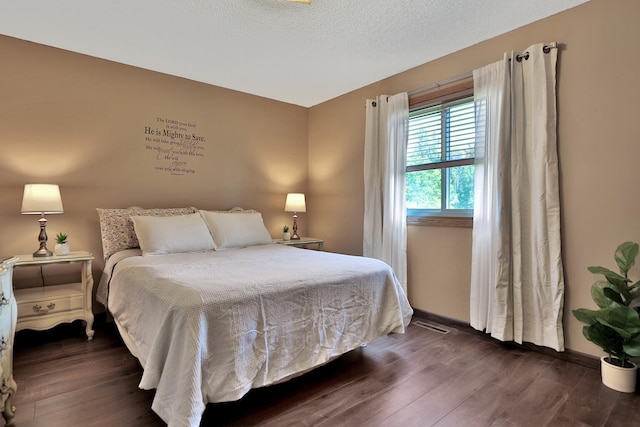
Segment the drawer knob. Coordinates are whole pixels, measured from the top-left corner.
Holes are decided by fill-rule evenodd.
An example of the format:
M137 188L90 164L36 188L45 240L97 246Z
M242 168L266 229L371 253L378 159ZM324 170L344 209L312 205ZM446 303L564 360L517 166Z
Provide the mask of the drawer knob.
M46 307L46 309L44 309L41 305L37 304L35 304L32 308L34 312L38 313L42 311L47 311L54 310L55 308L55 303L49 303Z
M9 299L6 298L3 292L0 297L0 305L8 305L9 303Z
M2 337L0 344L0 350L3 351L7 350L8 346L8 345L4 337Z

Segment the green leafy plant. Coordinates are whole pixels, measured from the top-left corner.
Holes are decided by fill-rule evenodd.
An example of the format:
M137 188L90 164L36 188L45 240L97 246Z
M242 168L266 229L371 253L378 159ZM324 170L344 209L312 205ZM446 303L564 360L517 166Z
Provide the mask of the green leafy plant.
M289 232L289 228L286 224L283 228L283 231L284 233Z
M619 274L606 268L597 266L587 267L591 273L603 275L606 280L599 280L591 286L591 295L599 310L581 309L573 310L573 315L581 322L587 324L583 328L583 333L587 340L591 341L602 348L609 355L608 362L620 366L631 366L628 361L632 357L640 357L640 323L639 308L630 306L640 295L640 281L634 283L628 276L629 270L634 266L639 250L638 244L633 242L624 242L617 247L614 257L619 269Z
M58 244L62 244L67 243L68 235L64 233L58 233L56 236L56 241Z

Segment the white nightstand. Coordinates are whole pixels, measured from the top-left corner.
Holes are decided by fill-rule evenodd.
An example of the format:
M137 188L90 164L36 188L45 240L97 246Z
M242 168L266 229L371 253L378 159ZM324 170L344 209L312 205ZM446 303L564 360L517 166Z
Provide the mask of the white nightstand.
M297 247L306 248L310 245L316 245L317 250L323 250L324 240L311 237L301 237L300 239L294 240L290 240L284 241L286 240L278 239L274 240L275 243L291 246Z
M12 277L13 267L16 257L0 261L0 369L0 410L5 420L7 426L13 425L13 420L15 413L15 408L13 405L13 397L17 390L17 386L13 378L13 350L14 336L16 325L17 308L12 288Z
M91 253L84 251L76 251L63 256L37 257L30 255L16 255L18 259L15 263L15 267L32 266L42 267L46 265L65 263L79 263L81 267L81 275L80 282L27 288L14 290L15 298L17 302L18 312L16 331L25 329L46 330L61 323L73 321L79 319L85 321L87 339L92 340L94 333L93 327L94 316L92 310L92 298L93 280L91 265L94 258Z

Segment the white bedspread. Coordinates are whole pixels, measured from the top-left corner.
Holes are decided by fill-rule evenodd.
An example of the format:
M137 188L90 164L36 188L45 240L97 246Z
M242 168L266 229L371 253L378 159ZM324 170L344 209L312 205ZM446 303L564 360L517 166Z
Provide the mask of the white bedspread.
M252 388L272 384L309 370L382 335L403 332L410 321L412 310L402 289L389 265L375 259L299 249L273 244L224 251L152 256L133 256L120 261L114 268L110 283L108 306L130 350L140 361L144 369L140 388L156 390L152 408L169 426L198 426L207 402L237 401Z

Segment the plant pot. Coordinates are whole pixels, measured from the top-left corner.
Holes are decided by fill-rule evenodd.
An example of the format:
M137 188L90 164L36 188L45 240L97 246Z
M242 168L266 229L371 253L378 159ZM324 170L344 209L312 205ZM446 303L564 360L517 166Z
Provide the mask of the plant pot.
M70 251L70 247L69 247L68 243L57 243L54 248L54 253L59 256L68 255Z
M633 393L636 391L637 373L638 367L631 362L629 362L633 367L622 367L612 364L607 361L609 359L606 355L601 358L601 367L602 383L606 386L614 390L627 393Z
M291 239L291 235L290 232L283 232L283 240L285 241L289 241Z

